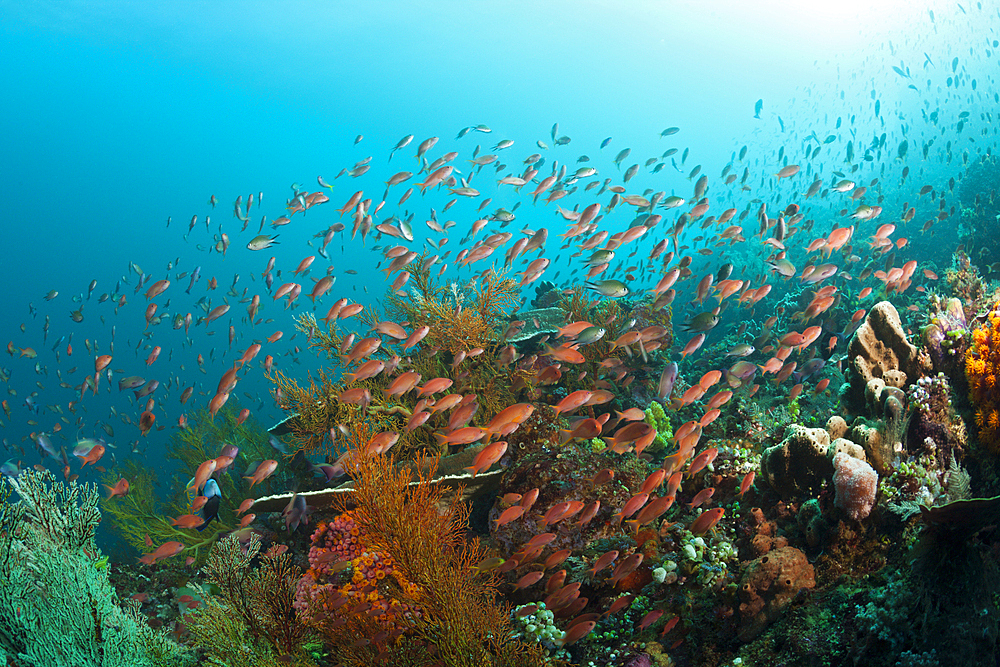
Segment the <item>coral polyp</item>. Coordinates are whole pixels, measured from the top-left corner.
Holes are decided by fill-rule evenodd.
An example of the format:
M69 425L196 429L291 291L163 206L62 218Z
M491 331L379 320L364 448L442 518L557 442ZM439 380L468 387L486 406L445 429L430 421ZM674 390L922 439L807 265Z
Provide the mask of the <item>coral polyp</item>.
M986 320L972 331L972 342L966 354L965 371L969 386L969 399L975 409L975 422L978 429L980 442L994 449L1000 450L1000 389L997 385L1000 372L1000 314L995 307L987 316Z

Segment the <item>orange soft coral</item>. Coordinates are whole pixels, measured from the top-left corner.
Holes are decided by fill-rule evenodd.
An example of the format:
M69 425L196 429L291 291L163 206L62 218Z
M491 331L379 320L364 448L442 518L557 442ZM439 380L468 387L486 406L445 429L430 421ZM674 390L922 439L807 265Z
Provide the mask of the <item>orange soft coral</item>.
M1000 389L997 382L997 376L1000 369L1000 312L995 310L989 314L988 319L972 331L972 342L966 354L965 367L967 379L969 383L969 398L976 410L975 419L979 432L980 442L1000 451Z

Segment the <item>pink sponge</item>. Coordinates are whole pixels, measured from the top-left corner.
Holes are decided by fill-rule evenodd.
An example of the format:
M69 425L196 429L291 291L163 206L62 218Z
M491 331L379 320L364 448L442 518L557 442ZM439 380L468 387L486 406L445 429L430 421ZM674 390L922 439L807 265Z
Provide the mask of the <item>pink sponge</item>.
M855 520L862 520L868 516L873 506L877 492L878 476L877 472L865 461L841 452L836 454L833 460L835 470L833 478L836 490L836 506L844 511L851 518Z

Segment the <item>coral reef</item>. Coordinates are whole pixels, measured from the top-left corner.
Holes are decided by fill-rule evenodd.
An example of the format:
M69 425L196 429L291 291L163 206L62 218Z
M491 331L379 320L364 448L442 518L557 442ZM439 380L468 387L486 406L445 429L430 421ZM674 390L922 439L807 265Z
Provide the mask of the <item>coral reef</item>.
M967 435L965 423L955 410L952 403L950 382L948 377L942 373L938 373L935 377L921 377L908 393L908 402L912 409L906 430L907 449L912 454L929 454L935 458L939 469L946 470L952 461L962 461L966 455Z
M257 536L252 536L245 548L235 536L229 536L215 545L205 569L208 582L219 587L220 596L202 595L208 603L187 614L187 626L214 663L220 665L276 665L288 664L305 667L315 664L308 653L308 647L315 643L314 633L296 613L293 606L295 587L301 573L291 562L291 556L281 548L273 548L260 556L257 568L250 565L258 556L261 544Z
M928 323L921 331L924 349L930 358L934 371L952 376L958 375L961 371L968 345L967 327L968 321L960 299L955 298L943 299L933 294L929 299L928 314Z
M357 452L347 468L355 486L354 499L358 507L350 514L356 529L373 550L392 558L392 566L412 585L406 588L396 586L392 594L405 608L421 610L419 615L401 616L398 620L408 622L407 635L378 629L374 619L357 606L351 623L337 623L335 618L318 626L340 664L367 666L380 659L388 664L466 666L528 666L544 664L540 646L512 638L509 606L496 601L497 574L476 567L487 555L476 539L468 540L465 535L469 509L459 498L445 503L441 487L427 483L434 475L433 464L427 472L397 466L394 458L385 455L367 456ZM394 585L395 577L376 578L377 584L365 584L373 592Z
M106 500L103 504L104 511L112 520L126 542L140 552L148 551L151 542L156 545L171 541L183 542L182 556L194 558L194 562L200 565L206 560L213 545L221 534L232 529L231 520L243 499L251 496L248 483L240 474L249 462L270 458L273 454L263 427L252 418L238 424L239 405L231 401L212 419L207 410L199 410L192 414L187 428L178 430L172 437L165 456L182 463L182 473L173 480L174 495L164 502L156 491L159 480L153 469L134 459L125 459L117 471L104 477L105 484L112 485L122 476L130 481L130 489L127 495ZM185 486L204 461L220 456L226 445L238 446L239 452L232 465L239 472L215 474L222 496L218 518L201 531L172 525L172 518L190 514L190 500L184 493ZM265 492L274 481L268 479L261 486Z
M521 290L516 282L493 270L483 273L478 283L474 280L463 286L453 283L444 288L436 286L422 260L411 272L414 284L406 298L391 291L386 295L385 304L387 318L397 322L408 322L413 329L426 325L430 330L425 341L426 346L445 350L453 354L487 346L499 341L503 332L501 325L515 308Z
M415 617L421 616L421 610L401 599L413 600L420 592L395 566L391 555L374 547L349 511L317 526L309 553L310 569L297 583L295 606L306 623L331 633L341 625L351 625L358 634L370 629L376 635L385 631L391 641L406 633Z
M987 295L987 288L984 280L968 255L961 251L952 254L952 265L945 273L945 280L951 295L961 300L966 313L974 313L978 312L984 299ZM995 220L990 224L995 224ZM993 245L992 239L990 245Z

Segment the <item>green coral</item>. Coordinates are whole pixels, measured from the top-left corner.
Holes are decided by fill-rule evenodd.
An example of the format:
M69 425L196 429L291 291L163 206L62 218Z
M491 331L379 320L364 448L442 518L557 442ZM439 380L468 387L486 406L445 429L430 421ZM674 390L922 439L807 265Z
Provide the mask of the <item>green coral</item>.
M172 437L166 453L166 458L181 461L182 473L174 477L171 484L173 495L164 503L155 491L159 480L154 471L132 459L123 461L114 474L108 472L101 481L112 487L122 476L130 482L128 495L105 500L102 508L113 520L125 541L141 552L152 551L146 544L146 535L157 546L168 541L178 541L186 546L181 555L194 557L196 566L203 564L217 538L223 533L232 531L233 525L229 523L243 499L250 496L249 483L235 472L246 467L248 462L273 458L277 453L268 443L267 432L252 416L240 425L236 422L241 407L232 400L213 419L207 410L199 410L192 415L186 428L178 430ZM182 529L171 525L171 519L191 513L185 487L202 462L220 455L225 444L239 446L240 451L229 472L216 475L222 496L218 519L201 532L194 529ZM266 495L271 479L255 487L265 487L256 495Z
M251 415L241 424L237 422L241 406L232 398L216 415L214 420L206 409L198 410L190 416L187 427L176 431L171 438L165 457L179 461L193 476L198 466L207 459L219 456L224 445L234 445L240 449L238 461L257 461L275 458L276 452L269 444L267 430Z
M131 482L127 496L111 498L103 501L103 511L109 516L123 539L137 550L143 553L154 550L146 545L147 535L155 547L169 541L178 541L185 545L181 557L192 556L199 565L204 561L219 535L233 529L221 520L214 522L202 532L192 529L183 529L171 525L171 519L191 513L182 491L166 502L161 501L155 490L158 483L156 473L131 458L120 463L115 474L108 473L103 477L104 484L113 485L120 475ZM223 507L233 512L232 500L224 500ZM220 512L220 518L229 515Z
M787 405L787 410L790 417L793 422L797 422L801 411L801 408L799 402L799 397L797 396Z
M607 443L603 439L599 438L594 438L590 440L590 448L593 453L599 453L605 451L607 448Z
M644 412L645 416L644 421L655 428L657 433L653 441L648 448L648 451L655 453L664 451L669 447L670 441L673 437L673 432L670 419L661 404L652 400Z
M100 519L97 490L95 486L57 483L52 473L27 470L0 490L0 660L3 664L42 667L58 665L89 666L180 667L194 664L193 655L160 632L152 630L139 613L138 603L129 600L123 609L116 602L116 592L108 580L107 567L97 567L102 559L94 544L94 532ZM13 490L22 499L17 504L8 501Z
M698 583L704 586L711 586L733 578L729 567L738 562L737 550L733 544L722 536L696 536L684 529L680 534L680 546L678 557L680 571L690 577L693 576ZM667 572L673 572L674 561L667 561Z
M559 643L565 633L554 623L554 613L546 607L544 601L536 604L518 606L512 613L514 636L524 638L525 640L539 643L547 649L551 658L564 659L569 658L569 652L565 649L559 647ZM532 613L523 613L529 611L529 607L536 607Z

